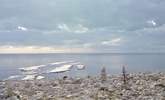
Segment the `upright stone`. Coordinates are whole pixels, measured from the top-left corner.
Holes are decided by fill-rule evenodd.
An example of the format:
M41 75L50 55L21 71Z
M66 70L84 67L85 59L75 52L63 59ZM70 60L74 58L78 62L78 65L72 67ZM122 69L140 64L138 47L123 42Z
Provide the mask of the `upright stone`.
M107 79L107 75L105 67L103 67L101 71L101 82L105 82Z
M124 65L122 68L123 80L123 82L126 86L127 79L126 70Z

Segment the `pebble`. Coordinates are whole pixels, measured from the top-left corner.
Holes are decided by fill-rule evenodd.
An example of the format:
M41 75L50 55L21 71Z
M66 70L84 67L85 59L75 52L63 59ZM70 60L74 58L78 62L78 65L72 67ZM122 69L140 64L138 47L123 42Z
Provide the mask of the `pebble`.
M128 75L127 85L123 83L122 76L116 75L111 76L107 77L106 81L101 83L101 79L98 77L90 77L74 79L75 78L68 78L57 80L47 80L49 79L23 81L18 80L4 81L0 81L0 100L22 100L26 98L30 99L31 100L38 100L43 98L52 100L56 99L61 100L110 100L164 100L165 98L165 74L161 73L132 73Z

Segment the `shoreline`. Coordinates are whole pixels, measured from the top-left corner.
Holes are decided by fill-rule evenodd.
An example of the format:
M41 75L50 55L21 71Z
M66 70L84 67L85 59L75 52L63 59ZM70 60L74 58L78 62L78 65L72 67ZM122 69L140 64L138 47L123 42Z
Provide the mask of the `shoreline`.
M161 100L165 99L165 73L133 73L127 74L126 78L126 82L124 82L124 79L122 74L108 76L103 70L100 75L94 76L90 76L83 78L70 78L66 76L60 79L54 79L28 80L16 80L0 81L0 99L3 100L9 99L20 100L103 100L101 99L108 100Z

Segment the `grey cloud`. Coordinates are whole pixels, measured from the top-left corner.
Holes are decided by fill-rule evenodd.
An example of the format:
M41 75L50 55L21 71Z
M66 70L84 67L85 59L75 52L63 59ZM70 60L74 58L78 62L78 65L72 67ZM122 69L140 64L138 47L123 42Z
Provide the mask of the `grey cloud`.
M47 45L51 46L60 45L70 47L91 47L98 51L111 51L115 50L120 51L135 51L142 50L146 51L152 50L158 50L165 51L164 45L165 41L164 36L165 13L164 15L165 4L165 0L113 0L0 0L0 45L12 44L13 45ZM110 40L117 37L122 37L123 41L122 45L114 47L109 45L105 46L101 45L102 41ZM18 26L24 27L28 29L28 31L19 30L18 31ZM157 24L153 26L153 23L146 23L149 21L153 21ZM59 29L59 25L63 26ZM76 33L83 33L81 34L74 34Z

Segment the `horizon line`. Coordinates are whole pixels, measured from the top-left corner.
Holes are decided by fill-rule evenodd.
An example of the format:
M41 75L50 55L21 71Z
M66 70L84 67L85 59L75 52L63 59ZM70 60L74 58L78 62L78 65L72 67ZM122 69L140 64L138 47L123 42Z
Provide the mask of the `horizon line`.
M74 52L76 53L72 52L71 53L67 52L59 52L61 53L56 52L52 53L53 52L48 53L50 52L45 53L47 52L43 53L39 53L33 52L35 53L0 53L1 54L165 54L165 52Z

